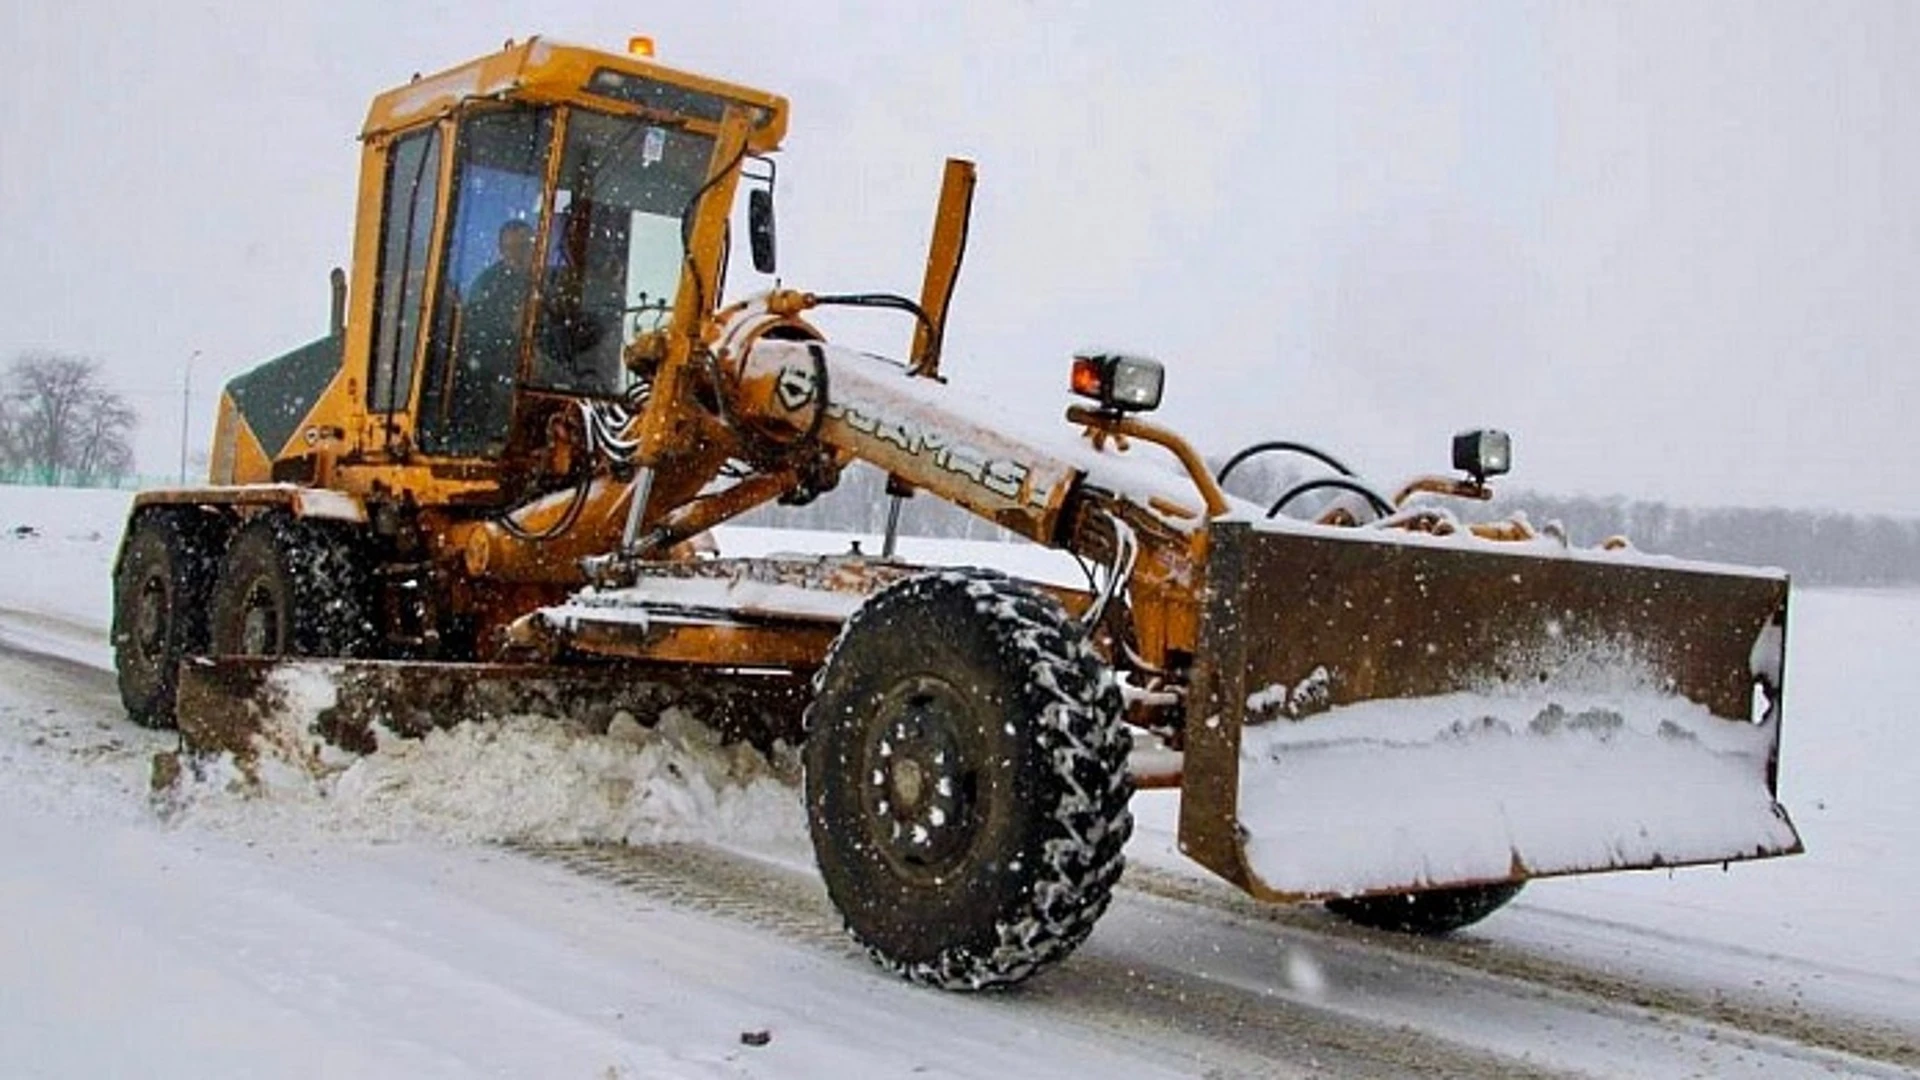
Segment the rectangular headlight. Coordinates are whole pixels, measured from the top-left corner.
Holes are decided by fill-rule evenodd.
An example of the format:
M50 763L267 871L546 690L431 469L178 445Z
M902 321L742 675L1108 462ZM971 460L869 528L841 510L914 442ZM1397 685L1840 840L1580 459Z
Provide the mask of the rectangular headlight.
M1160 363L1151 359L1116 357L1110 392L1112 404L1123 409L1145 411L1157 408L1161 400L1164 383L1164 369Z
M1148 358L1102 353L1080 354L1074 358L1071 387L1075 393L1097 400L1104 408L1126 412L1150 411L1160 404L1164 386L1164 368L1159 362Z
M1453 441L1453 467L1466 473L1476 480L1508 473L1511 467L1511 440L1506 432L1493 429L1480 429L1457 434Z

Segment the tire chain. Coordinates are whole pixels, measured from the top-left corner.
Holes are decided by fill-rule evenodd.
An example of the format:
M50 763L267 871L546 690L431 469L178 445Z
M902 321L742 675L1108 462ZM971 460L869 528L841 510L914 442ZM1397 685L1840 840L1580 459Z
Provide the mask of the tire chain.
M1058 835L1043 842L1044 871L1036 877L1031 916L997 923L998 945L986 954L953 948L931 962L904 963L871 946L866 951L876 964L908 980L945 989L976 990L1014 984L1068 955L1088 938L1124 868L1123 847L1131 834L1132 817L1126 806L1132 791L1126 764L1131 739L1117 719L1122 705L1112 672L1083 635L1065 634L1056 603L999 572L974 568L930 572L893 587L888 593L911 598L915 593L957 587L985 610L1014 625L1006 639L1024 654L1022 665L1053 699L1041 712L1035 734L1054 771L1072 793L1061 801L1052 823ZM849 620L814 679L816 698L840 648L870 608L864 607Z

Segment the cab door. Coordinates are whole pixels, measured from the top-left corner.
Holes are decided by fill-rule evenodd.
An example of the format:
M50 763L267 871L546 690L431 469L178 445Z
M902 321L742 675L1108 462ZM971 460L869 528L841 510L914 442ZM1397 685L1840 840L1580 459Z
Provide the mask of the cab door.
M373 305L371 345L366 390L367 409L376 426L374 444L390 450L407 439L417 363L425 337L427 297L435 271L433 258L441 198L443 133L439 124L399 135L387 148Z
M507 447L531 323L541 222L553 129L551 109L496 105L465 113L460 120L451 176L452 189L431 333L425 349L417 425L421 450L434 455L497 459Z

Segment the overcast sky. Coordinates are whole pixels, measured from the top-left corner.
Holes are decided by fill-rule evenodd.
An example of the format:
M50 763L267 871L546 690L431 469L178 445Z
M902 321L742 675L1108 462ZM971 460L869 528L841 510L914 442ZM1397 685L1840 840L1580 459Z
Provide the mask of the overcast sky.
M661 60L788 94L794 108L779 190L784 280L803 289L917 291L942 157L973 157L982 175L970 250L952 316L947 365L954 378L1040 418L1056 414L1071 350L1093 342L1156 354L1170 369L1165 416L1215 453L1263 436L1323 443L1387 485L1413 470L1445 468L1448 436L1462 426L1500 425L1516 437L1516 484L1559 492L1618 493L1698 504L1779 505L1920 514L1920 112L1920 3L1058 3L981 0L952 4L461 2L126 3L5 0L0 25L10 58L0 69L0 358L42 347L97 356L143 412L142 466L170 471L177 455L182 373L195 350L192 446L205 446L216 382L325 332L327 269L348 259L359 125L373 93L536 32L618 50L632 32L656 36ZM907 324L827 320L847 342L901 351Z

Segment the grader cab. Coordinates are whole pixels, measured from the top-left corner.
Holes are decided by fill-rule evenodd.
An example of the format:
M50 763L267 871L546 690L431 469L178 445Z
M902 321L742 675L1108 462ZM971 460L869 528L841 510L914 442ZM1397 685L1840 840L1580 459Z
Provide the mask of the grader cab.
M350 750L512 710L591 724L683 705L755 745L805 741L806 797L820 868L849 928L887 968L942 987L1013 983L1067 956L1090 932L1120 874L1135 786L1178 787L1182 850L1255 896L1321 900L1359 922L1441 932L1488 914L1532 876L1757 858L1799 849L1775 794L1787 588L1783 576L1572 546L1519 520L1472 524L1459 517L1509 464L1505 436L1474 432L1455 444L1461 478L1423 478L1389 499L1341 468L1260 506L1229 497L1187 440L1147 420L1167 377L1157 362L1106 352L1075 358L1068 383L1083 399L1060 432L1022 432L941 379L943 333L967 231L973 168L949 162L920 294L775 292L724 298L738 191L756 266L772 270L772 156L788 125L784 99L651 61L533 40L379 96L366 124L351 284L339 280L330 335L236 379L222 398L208 485L139 495L117 565L114 639L123 699L138 722L179 726L190 750L247 755L295 675L333 687L310 732ZM986 570L923 569L882 553L820 558L723 558L709 530L767 502L811 500L858 461L888 473L890 497L935 497L1083 560L1086 588L1045 585ZM812 319L833 306L893 307L914 317L913 348L898 362L835 345ZM1347 497L1311 521L1278 513L1316 487Z

